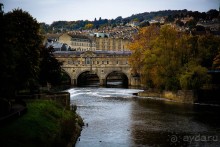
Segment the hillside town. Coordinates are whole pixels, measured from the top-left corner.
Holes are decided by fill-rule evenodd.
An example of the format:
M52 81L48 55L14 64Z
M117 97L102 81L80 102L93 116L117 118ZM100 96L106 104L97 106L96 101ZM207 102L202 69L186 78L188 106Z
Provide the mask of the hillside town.
M100 30L94 29L95 30L72 31L65 33L52 34L48 34L44 37L46 38L45 42L48 46L52 45L54 47L55 51L94 51L98 50L111 51L117 50L118 51L129 51L128 46L131 41L133 36L138 33L138 29L135 27L130 27L126 26L126 27L122 26L118 26L110 30L110 27L106 27Z
M107 51L129 51L128 47L130 42L132 42L133 38L138 32L140 28L149 26L154 25L161 26L165 24L170 25L174 28L180 32L183 32L194 35L199 35L212 34L220 37L220 19L219 21L220 14L217 10L213 12L210 10L213 14L209 16L207 14L205 19L203 18L195 16L195 17L187 15L183 16L183 14L177 15L177 14L173 17L173 21L169 21L169 16L156 17L150 20L142 20L141 23L138 19L134 19L124 24L122 18L114 27L111 25L104 25L101 27L96 28L92 27L88 29L88 28L83 29L69 30L63 27L57 32L55 27L53 32L45 34L45 38L44 42L47 47L52 46L54 47L55 51L94 51L98 50ZM92 26L94 24L89 24ZM96 19L94 23L95 25Z

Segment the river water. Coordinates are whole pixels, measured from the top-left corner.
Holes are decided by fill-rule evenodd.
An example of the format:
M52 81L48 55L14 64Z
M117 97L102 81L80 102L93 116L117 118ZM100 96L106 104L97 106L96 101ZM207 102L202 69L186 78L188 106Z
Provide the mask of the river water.
M89 87L85 88L73 88L68 90L71 95L71 104L77 104L77 112L83 119L86 125L83 128L81 135L76 144L76 147L134 147L157 146L215 146L220 146L220 122L219 117L220 107L215 105L208 105L194 104L196 105L182 104L160 98L143 98L132 95L142 90L134 89L112 88L106 88Z

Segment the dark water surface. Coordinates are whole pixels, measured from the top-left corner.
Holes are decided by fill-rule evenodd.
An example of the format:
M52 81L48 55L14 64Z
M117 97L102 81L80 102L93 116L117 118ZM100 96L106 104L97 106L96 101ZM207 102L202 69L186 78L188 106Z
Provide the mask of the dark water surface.
M136 97L132 94L142 90L132 89L108 88L97 88L77 88L69 89L71 96L71 104L77 104L77 111L83 118L86 125L84 127L79 140L76 145L76 147L127 147L162 146L216 146L220 146L220 116L219 118L220 106L203 105L199 104L195 105L190 105L182 104L158 98L144 98Z

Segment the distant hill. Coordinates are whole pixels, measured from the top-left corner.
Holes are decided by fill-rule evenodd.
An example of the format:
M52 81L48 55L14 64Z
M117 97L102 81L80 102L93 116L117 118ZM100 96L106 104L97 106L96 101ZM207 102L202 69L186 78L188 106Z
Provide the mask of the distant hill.
M176 19L178 18L180 19L186 17L193 17L195 21L197 21L201 19L204 20L211 20L211 19L219 17L219 11L212 9L207 12L189 11L185 9L183 10L167 10L151 12L147 12L136 14L132 14L134 15L124 18L120 16L114 19L109 20L107 19L102 19L101 17L97 20L95 17L94 21L83 20L73 21L55 21L50 25L44 24L46 23L41 23L41 29L42 33L60 32L67 31L75 30L90 29L98 29L103 27L108 26L114 27L118 25L124 25L132 21L142 22L145 21L151 21L149 20L164 18L166 22L172 22Z

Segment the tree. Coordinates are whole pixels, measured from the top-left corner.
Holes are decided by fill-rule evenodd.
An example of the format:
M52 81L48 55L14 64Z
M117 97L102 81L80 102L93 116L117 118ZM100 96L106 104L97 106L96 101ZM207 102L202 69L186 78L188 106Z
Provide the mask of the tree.
M40 27L36 20L28 13L20 9L16 9L11 12L6 13L3 17L3 25L4 31L3 29L4 39L3 48L1 48L0 61L1 59L1 70L0 81L1 83L0 94L6 97L14 96L16 91L23 89L31 89L37 82L38 75L39 69L39 60L40 50L42 43L42 38L39 32Z
M178 33L175 29L167 25L164 26L160 28L160 34L158 37L156 44L156 49L157 47L159 51L158 58L158 67L160 67L160 69L158 72L158 77L164 82L160 82L160 87L163 87L168 90L177 90L179 87L178 75L180 71L181 63L181 61L179 57L181 49L181 43L180 43L182 36L182 34Z
M181 73L179 78L180 80L180 84L182 89L187 90L195 90L200 89L203 85L204 83L208 83L210 79L210 77L207 73L207 68L201 66L192 61L185 65L183 72Z
M146 28L141 28L138 35L136 36L134 40L130 45L129 47L132 51L133 52L131 56L130 61L132 68L132 72L133 76L139 76L139 74L142 78L142 83L146 85L153 82L150 75L152 74L150 71L154 65L155 61L155 54L152 53L152 50L154 45L154 41L157 36L159 33L159 28L156 26L150 26Z
M115 21L117 24L121 23L123 19L122 16L118 16L115 20Z
M140 28L145 27L150 26L150 25L149 21L145 21L141 23L140 23L139 27L142 27Z
M168 16L165 21L169 23L170 22L174 22L175 19L174 19L172 15L168 15Z
M62 63L57 60L53 54L54 50L52 46L51 46L47 48L42 48L41 53L40 71L40 73L39 77L41 85L46 85L47 83L51 83L53 85L57 85L61 83L62 73L62 69L61 67Z
M95 26L94 25L90 23L85 25L85 29L91 29Z
M146 85L149 88L154 88L164 90L173 90L175 91L179 89L198 89L202 87L205 83L209 82L210 78L207 72L209 68L213 66L218 69L219 63L219 56L216 56L220 49L219 44L219 39L212 36L192 36L182 33L178 32L170 26L165 25L160 27L156 26L152 26L144 28L141 28L139 33L131 44L130 48L133 52L131 56L130 61L132 68L133 75L140 75L142 84ZM214 65L212 64L214 59Z
M41 34L45 34L51 30L48 29L50 29L49 25L45 23L40 23L40 32Z
M218 52L218 53L214 59L213 62L213 68L216 69L220 70L220 52Z
M216 9L212 9L207 12L207 17L209 18L206 18L212 20L213 18L217 18L219 15L219 11L215 10Z
M197 21L193 19L188 21L187 21L185 25L190 28L190 29L195 28L195 27L197 23Z
M176 22L176 26L177 25L181 27L185 26L184 25L184 24L179 18Z
M205 35L203 36L199 36L198 39L198 60L200 65L209 69L213 66L213 61L216 56L220 50L220 38L212 35Z

